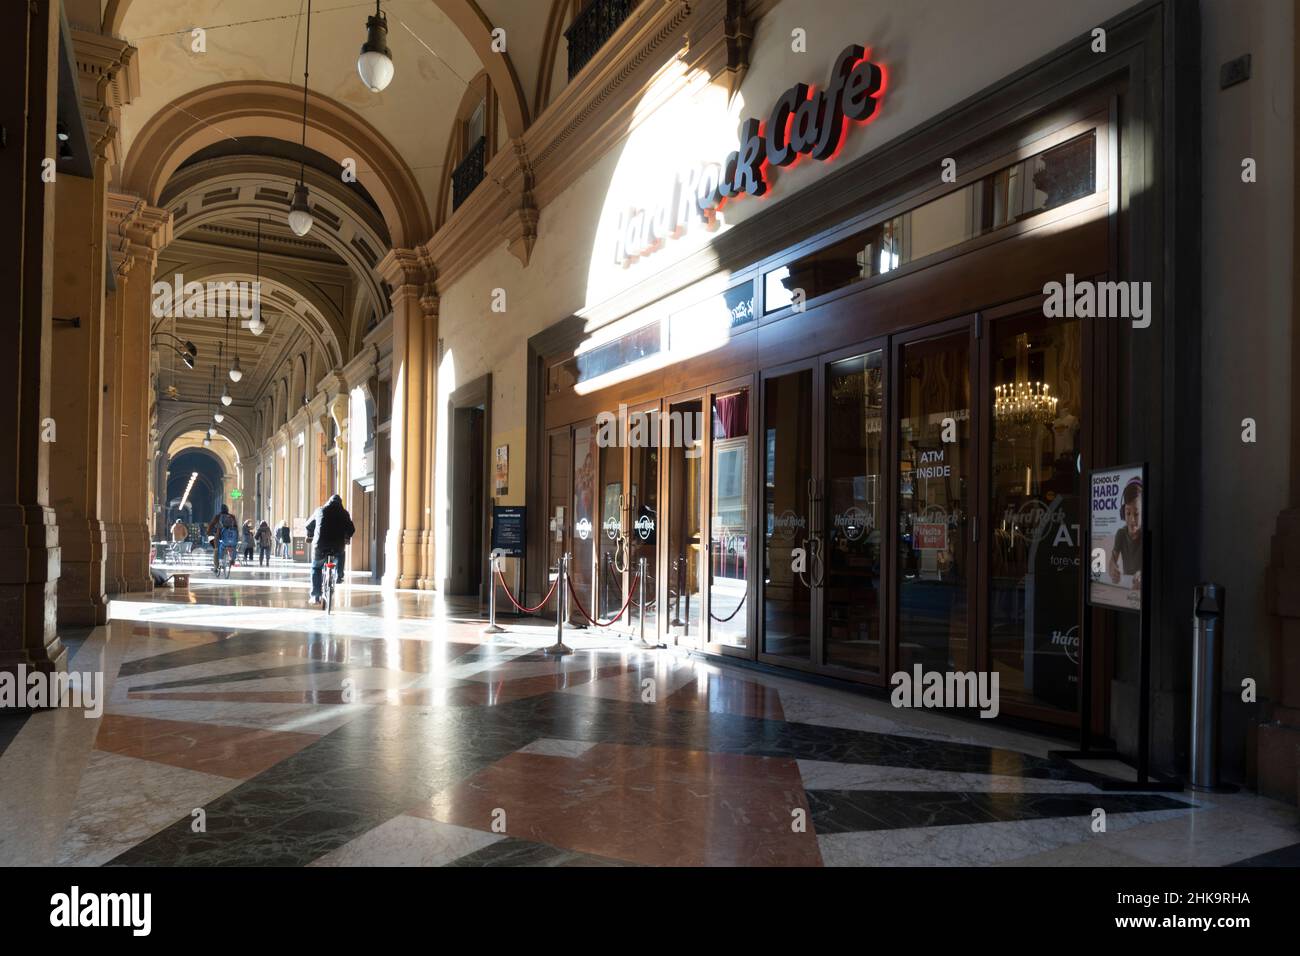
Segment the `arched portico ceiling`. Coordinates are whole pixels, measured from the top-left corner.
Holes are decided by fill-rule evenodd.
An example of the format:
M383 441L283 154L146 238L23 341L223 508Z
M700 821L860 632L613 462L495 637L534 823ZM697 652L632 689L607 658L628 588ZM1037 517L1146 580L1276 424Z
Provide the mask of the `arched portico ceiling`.
M212 425L210 409L190 407L182 409L164 423L156 448L165 452L170 459L186 447L203 448L202 441L208 427ZM212 448L218 448L220 443L230 450L230 457L225 459L222 452L212 452L226 464L239 468L258 447L243 424L228 414L222 423L217 426L217 435L213 440ZM235 473L232 467L230 473Z
M185 451L195 451L211 457L218 462L224 474L237 475L242 466L243 460L234 441L227 435L220 433L212 439L210 446L204 446L202 442L206 434L206 430L190 430L180 433L166 445L166 457L169 462Z
M265 137L294 141L301 136L302 90L286 84L262 81L223 82L181 96L155 114L140 131L129 148L123 171L123 188L161 206L170 179L182 163L199 150L224 138ZM424 240L432 233L427 201L411 170L388 141L356 113L341 104L318 94L309 94L307 146L339 162L341 174L344 159L355 159L357 180L363 183L380 208L394 245L405 247Z
M264 316L270 329L278 317L287 317L306 332L311 341L334 367L342 364L343 344L346 340L343 315L338 307L310 284L266 261L264 256L260 272ZM253 256L224 252L222 261L200 261L176 254L167 257L168 272L158 271L158 282L172 282L171 270L184 275L185 282L212 283L253 283L255 276ZM201 322L223 327L226 319L220 317L202 319L177 317L177 333L183 339L186 326ZM254 345L253 337L246 331L248 319L239 318L240 341ZM169 329L171 319L153 319L163 329ZM201 370L215 355L201 355L199 361ZM230 318L232 332L236 319Z
M403 63L411 61L410 53L420 53L423 46L461 76L466 77L476 71L463 62L465 52L470 52L489 73L500 95L508 133L512 138L520 136L530 121L527 103L510 50L527 49L541 44L546 6L541 0L510 0L513 7L542 12L540 24L531 30L522 18L518 23L493 22L476 0L409 0L388 10L389 40L402 78ZM127 14L137 12L146 5L128 0L107 0L103 16L103 31L135 41L141 34L174 30L182 40L189 41L189 31L213 15L199 16L188 8L204 5L193 0L168 0L167 6L177 14L160 21L156 12L148 21ZM313 24L327 49L332 47L330 32L340 31L348 49L359 48L367 8L348 7L320 10ZM238 0L227 0L221 7L220 21L232 23L241 19ZM268 19L267 0L245 0L251 18ZM505 51L494 50L492 32L497 25L510 28ZM297 1L279 13L288 18L303 7ZM433 77L424 68L416 77L427 84ZM393 81L399 93L404 85L404 78ZM356 81L358 95L371 95ZM442 156L441 147L429 155ZM445 30L448 21L456 30ZM444 142L449 130L441 130Z
M173 176L163 195L164 207L174 214L174 238L181 239L206 225L243 220L242 226L261 218L282 225L297 168L289 169L283 161L267 158L243 157L210 161L180 170ZM318 215L310 238L325 245L351 268L359 288L349 315L343 317L342 361L350 360L365 333L362 317L372 312L382 317L389 307L381 279L374 267L387 251L387 243L377 216L332 180L310 171L307 176Z

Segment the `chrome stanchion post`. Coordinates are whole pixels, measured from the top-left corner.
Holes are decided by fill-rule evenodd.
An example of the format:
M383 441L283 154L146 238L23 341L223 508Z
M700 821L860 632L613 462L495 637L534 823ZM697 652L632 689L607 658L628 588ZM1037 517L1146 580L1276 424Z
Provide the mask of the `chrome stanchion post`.
M639 636L641 647L651 647L656 646L647 642L645 634L646 624L646 558L640 557L638 566Z
M560 656L572 653L572 649L563 644L563 632L566 589L567 589L567 566L570 554L565 553L561 559L559 569L559 576L557 585L558 591L556 603L556 636L554 644L544 649L544 654L551 656Z
M502 555L499 550L490 551L489 597L489 624L483 628L483 633L499 633L507 631L504 627L497 625L497 603L496 598L497 576L500 572L500 563Z

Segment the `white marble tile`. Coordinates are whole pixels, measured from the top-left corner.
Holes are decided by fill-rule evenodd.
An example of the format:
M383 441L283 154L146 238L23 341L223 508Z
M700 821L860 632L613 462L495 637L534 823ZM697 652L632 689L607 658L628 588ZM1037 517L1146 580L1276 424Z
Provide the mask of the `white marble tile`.
M1091 816L1084 816L947 826L912 828L818 835L824 864L828 866L983 866L1015 860L1089 840L1098 840L1125 853L1130 851L1118 840L1124 831L1140 825L1146 820L1167 821L1193 811L1168 810L1137 814L1109 814L1106 833L1093 833Z
M1268 823L1253 815L1234 813L1218 808L1200 810L1184 818L1154 823L1121 835L1123 839L1120 850L1151 865L1196 866L1220 866L1300 842L1300 829L1293 826L1279 826Z
M552 738L539 738L521 749L517 752L568 758L577 758L581 756L597 744L593 742L568 740Z
M311 866L407 866L416 867L441 866L503 839L503 835L463 827L415 816L399 815L347 843L313 862Z
M154 700L144 699L114 704L107 709L109 713L125 716L238 726L264 730L321 734L328 734L372 709L372 704L333 704L327 705L191 700Z
M75 806L68 819L54 862L59 865L99 866L150 836L239 785L240 781L130 757L95 751L88 761L77 792Z

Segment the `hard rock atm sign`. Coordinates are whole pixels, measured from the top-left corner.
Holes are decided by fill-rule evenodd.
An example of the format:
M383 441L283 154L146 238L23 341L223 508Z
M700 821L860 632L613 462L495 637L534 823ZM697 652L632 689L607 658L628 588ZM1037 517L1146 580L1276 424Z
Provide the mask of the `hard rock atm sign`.
M947 524L940 522L918 522L913 527L913 541L915 550L947 550Z

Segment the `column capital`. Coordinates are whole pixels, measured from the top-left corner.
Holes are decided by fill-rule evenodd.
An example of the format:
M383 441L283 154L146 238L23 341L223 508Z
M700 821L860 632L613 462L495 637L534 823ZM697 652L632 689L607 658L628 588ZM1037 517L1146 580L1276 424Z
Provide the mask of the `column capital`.
M375 268L380 276L392 289L394 295L403 294L420 294L425 286L433 284L435 271L425 252L420 249L391 248Z
M149 205L143 199L127 194L109 192L107 207L107 227L109 251L117 274L126 275L137 261L147 264L151 277L159 253L173 239L173 218L170 211Z

